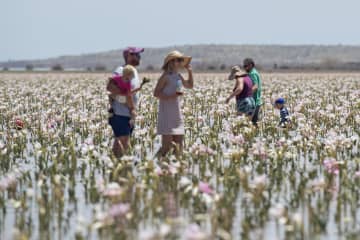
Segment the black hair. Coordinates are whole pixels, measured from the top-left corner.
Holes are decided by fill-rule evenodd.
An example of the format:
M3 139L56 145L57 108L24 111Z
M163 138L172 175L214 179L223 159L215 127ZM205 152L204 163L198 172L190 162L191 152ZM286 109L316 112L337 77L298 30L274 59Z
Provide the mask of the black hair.
M255 67L255 63L253 59L251 58L245 58L243 62L244 67L246 65L247 65L251 64L254 68Z

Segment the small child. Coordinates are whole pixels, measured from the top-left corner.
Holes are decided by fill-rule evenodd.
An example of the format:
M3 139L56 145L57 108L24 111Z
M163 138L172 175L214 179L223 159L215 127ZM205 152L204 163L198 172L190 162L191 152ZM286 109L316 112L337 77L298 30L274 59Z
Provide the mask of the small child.
M291 122L288 110L287 109L285 106L285 99L283 98L277 98L275 101L275 108L279 109L280 111L280 119L279 126L283 128L289 127L291 123Z
M120 91L119 94L109 94L109 97L110 107L113 101L117 101L121 103L126 103L128 107L130 110L132 120L134 120L136 113L134 105L132 94L135 92L131 90L131 80L134 76L136 71L134 67L130 65L123 66L123 70L121 75L116 75L109 78L109 81L111 81L118 87ZM113 114L113 110L111 107L109 110L109 114Z

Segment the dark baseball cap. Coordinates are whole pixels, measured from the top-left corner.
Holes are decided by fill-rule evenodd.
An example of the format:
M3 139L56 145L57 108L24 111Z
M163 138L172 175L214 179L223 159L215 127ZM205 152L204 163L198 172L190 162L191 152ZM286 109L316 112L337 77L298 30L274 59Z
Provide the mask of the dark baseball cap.
M285 104L285 102L286 102L284 98L280 97L281 98L277 98L275 101L275 104Z

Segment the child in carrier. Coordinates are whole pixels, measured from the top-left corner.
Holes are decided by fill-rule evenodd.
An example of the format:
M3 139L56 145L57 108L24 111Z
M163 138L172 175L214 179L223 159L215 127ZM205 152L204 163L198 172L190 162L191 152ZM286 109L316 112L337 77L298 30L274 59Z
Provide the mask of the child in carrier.
M134 119L136 115L133 98L132 95L134 93L131 89L131 80L134 76L135 72L135 68L131 65L127 65L123 67L123 70L121 75L116 75L109 78L109 80L113 82L119 89L119 93L117 94L109 94L109 99L110 107L113 101L117 101L121 103L126 104L130 110L132 120L133 119ZM113 110L111 107L109 110L109 114L113 114Z

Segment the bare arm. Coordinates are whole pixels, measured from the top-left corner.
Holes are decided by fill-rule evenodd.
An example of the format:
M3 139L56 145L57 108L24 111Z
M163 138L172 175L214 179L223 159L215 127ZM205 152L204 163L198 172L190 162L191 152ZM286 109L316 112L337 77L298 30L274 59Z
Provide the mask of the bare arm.
M166 85L168 80L166 76L163 74L159 79L155 88L154 92L154 96L157 98L167 100L172 99L177 97L177 95L176 94L169 96L162 93L162 91Z
M255 74L253 74L251 79L252 79L253 84L252 91L253 93L257 91L259 86L260 82L259 76Z
M130 111L132 111L136 108L135 107L133 99L133 96L130 94L126 96L127 101L126 101L127 103L128 108L129 106Z
M226 100L226 102L228 102L234 97L242 92L244 87L244 83L243 78L239 77L236 80L235 90L232 93Z
M182 83L185 88L192 89L194 85L193 78L192 70L191 65L189 65L185 67L187 69L188 73L188 78L186 81L180 74L182 82Z
M132 90L131 91L132 95L133 94L138 92L143 88L140 87Z
M256 84L254 84L252 88L252 92L256 92L258 88L258 85Z
M239 76L243 78L244 77L250 76L246 73L242 74Z
M139 85L141 86L132 90L132 94L133 94L141 90L142 90L142 88L146 83L150 82L150 79L148 78L143 78L143 80L141 84Z

